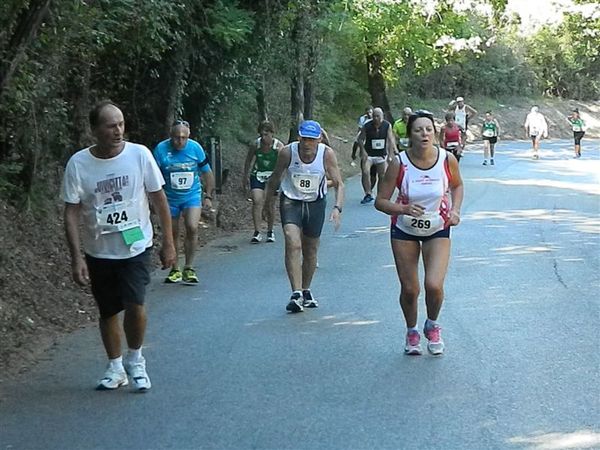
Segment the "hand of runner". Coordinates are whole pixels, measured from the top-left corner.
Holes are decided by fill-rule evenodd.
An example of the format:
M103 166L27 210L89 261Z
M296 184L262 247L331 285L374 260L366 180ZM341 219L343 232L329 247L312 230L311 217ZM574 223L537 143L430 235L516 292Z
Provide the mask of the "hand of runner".
M409 215L415 217L419 217L423 215L425 211L425 208L420 205L416 204L408 204L410 205L405 205L404 212L405 215Z
M176 260L176 254L174 245L171 241L170 243L163 243L163 244L159 253L160 258L162 265L162 269L166 269L171 267L175 264Z
M72 278L78 285L83 286L87 285L89 282L89 274L86 262L85 262L81 256L72 262Z
M339 228L341 224L341 214L339 210L337 208L333 208L333 209L330 215L329 222L333 222L334 228L336 232Z
M453 210L451 210L449 216L444 225L445 227L458 225L460 222L460 214Z

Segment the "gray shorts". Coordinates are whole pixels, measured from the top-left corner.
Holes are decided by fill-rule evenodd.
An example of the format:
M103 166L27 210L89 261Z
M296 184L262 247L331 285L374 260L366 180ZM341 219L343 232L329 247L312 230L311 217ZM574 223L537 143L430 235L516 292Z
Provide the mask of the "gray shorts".
M304 235L312 238L316 238L320 237L325 219L326 199L325 197L312 202L308 202L291 199L282 194L280 198L280 213L282 226L289 224L295 224L302 230Z
M141 254L131 258L123 259L108 259L96 258L86 254L86 260L90 277L92 294L98 306L101 318L107 318L117 314L125 308L125 304L130 303L143 305L146 291L146 285L150 283L150 267L152 250L148 248Z

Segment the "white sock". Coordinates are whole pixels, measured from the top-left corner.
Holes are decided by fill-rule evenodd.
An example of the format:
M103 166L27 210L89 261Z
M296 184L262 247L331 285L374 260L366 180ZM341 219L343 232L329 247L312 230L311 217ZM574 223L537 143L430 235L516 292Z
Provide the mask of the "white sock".
M418 328L416 326L414 327L407 327L407 333L414 332L418 332Z
M142 347L138 348L140 349L128 349L127 359L130 361L137 361L141 359L142 355Z
M438 325L437 321L432 320L428 318L425 323L425 328L431 328L437 325Z
M114 370L119 371L120 371L124 370L122 360L122 355L118 357L113 359L109 359L109 367Z
M293 294L299 294L301 298L302 296L302 291L300 290L295 290L294 289Z

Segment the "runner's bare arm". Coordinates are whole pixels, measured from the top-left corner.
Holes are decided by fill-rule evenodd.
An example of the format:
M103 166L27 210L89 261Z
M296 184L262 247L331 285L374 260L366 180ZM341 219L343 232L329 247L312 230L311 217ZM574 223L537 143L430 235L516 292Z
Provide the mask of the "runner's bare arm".
M206 193L203 197L203 206L212 207L212 202L214 198L215 192L215 180L214 173L210 170L202 173L200 175L202 181L202 185Z
M360 155L361 159L366 156L366 151L364 146L366 138L366 135L364 127L362 127L357 136L356 141L358 143L360 151Z
M64 221L66 237L71 259L72 279L78 284L83 286L87 284L89 280L89 275L87 265L82 255L80 247L80 240L79 227L81 211L81 204L65 203L64 217Z
M169 207L164 190L162 190L147 193L149 198L159 219L162 233L162 243L160 253L160 257L163 269L170 267L176 262L176 255L173 238L171 216Z
M396 183L400 167L400 163L398 157L394 157L388 166L383 179L378 183L378 191L375 203L375 208L382 212L392 216L406 213L406 205L399 204L392 201L391 198L396 188Z
M479 112L472 107L468 105L465 105L465 108L467 113L469 117L469 119L473 119L478 113Z
M443 125L440 130L439 135L439 142L440 146L443 146L444 141L445 137L445 125Z
M398 149L396 143L396 138L392 129L392 125L388 128L387 138L387 142L388 148L392 149L392 152L388 152L388 162L390 162L393 157L398 153Z
M326 176L331 185L335 190L335 202L330 215L330 221L334 223L334 228L336 231L339 227L341 222L341 213L344 203L345 192L344 185L337 161L337 158L334 151L330 147L326 147L325 154L325 164Z
M249 146L244 165L241 184L244 191L248 189L248 185L250 169L254 161L255 157L255 150L253 146Z
M265 197L267 202L273 201L274 196L276 192L280 185L283 174L289 165L291 160L291 151L289 146L285 146L281 151L279 151L275 168L267 183L265 191Z
M452 226L458 225L460 222L460 215L464 194L464 187L459 168L459 162L453 154L449 153L447 155L449 166L451 177L450 175L449 185L452 203L450 214L447 223Z

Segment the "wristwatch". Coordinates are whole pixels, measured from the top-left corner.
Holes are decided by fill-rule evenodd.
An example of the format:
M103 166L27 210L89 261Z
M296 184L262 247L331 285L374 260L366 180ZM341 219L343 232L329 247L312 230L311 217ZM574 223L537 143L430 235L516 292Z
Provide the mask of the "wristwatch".
M336 205L335 204L333 208L338 210L340 214L341 212L342 214L342 208Z

